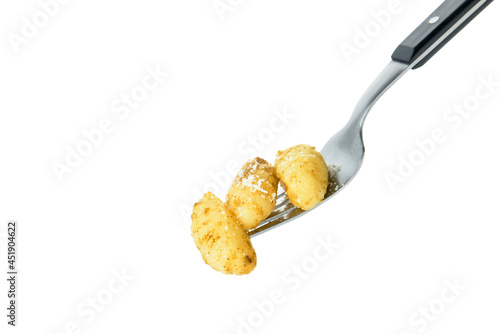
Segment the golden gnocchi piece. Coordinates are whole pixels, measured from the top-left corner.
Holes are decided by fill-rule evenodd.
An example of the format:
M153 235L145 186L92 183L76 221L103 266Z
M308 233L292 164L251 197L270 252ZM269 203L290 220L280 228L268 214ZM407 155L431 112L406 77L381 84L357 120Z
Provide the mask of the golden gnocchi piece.
M275 166L278 176L290 202L295 206L301 209L306 210L310 209L322 201L326 193L329 179L327 166L322 156L314 147L307 145L297 145L282 151L278 151L275 162Z
M242 225L244 229L249 230L255 228L275 209L277 193L279 182L275 168L265 160L260 158L255 158L244 165L240 170L227 194L226 201L227 206L235 215L237 219Z
M246 232L230 210L226 207L222 201L210 192L207 192L202 198L193 208L191 229L195 244L201 253L203 260L214 269L225 274L245 275L253 271L257 263L256 253L251 243L250 238Z

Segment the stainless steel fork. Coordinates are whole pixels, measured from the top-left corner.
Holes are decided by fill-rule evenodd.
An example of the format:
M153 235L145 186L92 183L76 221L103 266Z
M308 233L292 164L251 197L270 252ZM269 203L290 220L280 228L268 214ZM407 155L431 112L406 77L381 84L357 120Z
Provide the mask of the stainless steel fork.
M330 172L330 183L324 199L317 207L333 197L351 181L360 169L363 160L364 150L362 135L362 130L365 119L369 111L381 96L410 69L416 69L422 66L464 27L494 0L447 0L427 17L397 48L392 56L392 60L369 87L358 102L350 119L344 128L330 138L321 151L327 165L334 165L339 166L339 170ZM248 232L253 237L289 222L309 212L293 207L286 198L285 194L281 194L278 198L276 207L272 214L256 228Z

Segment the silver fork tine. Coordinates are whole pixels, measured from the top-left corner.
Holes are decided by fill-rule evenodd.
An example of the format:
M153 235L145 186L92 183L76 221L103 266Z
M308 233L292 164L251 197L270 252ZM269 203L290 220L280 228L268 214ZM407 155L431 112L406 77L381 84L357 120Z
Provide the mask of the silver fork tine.
M325 202L329 198L333 197L339 191L345 187L341 186L340 188L335 175L330 175L330 180L327 192L325 196L325 200L321 202L315 207L307 211L305 211L295 207L290 203L285 208L281 209L281 212L277 212L278 210L273 211L273 213L256 228L248 232L250 237L254 237L258 235L263 233L301 216L316 208Z
M304 211L291 205L289 209L285 210L277 215L267 219L261 223L258 227L254 229L249 231L248 233L250 237L254 237L280 225L286 221L287 222L292 220L308 212L309 211Z
M275 209L265 220L260 223L258 227L248 232L249 236L253 237L273 228L285 222L286 221L290 221L294 218L296 218L304 213L308 212L295 207L287 200L284 202L282 202L280 207ZM339 190L338 184L339 185L336 174L329 174L329 183L327 191L325 195L325 200L331 196Z
M281 208L277 209L276 209L263 221L259 224L259 226L263 225L274 219L276 219L280 217L290 209L295 207L290 203L288 202L287 201L286 205L282 205Z
M285 193L281 193L278 197L276 203L277 203L274 210L275 211L279 209L284 205L288 204L289 202L289 200L287 198Z

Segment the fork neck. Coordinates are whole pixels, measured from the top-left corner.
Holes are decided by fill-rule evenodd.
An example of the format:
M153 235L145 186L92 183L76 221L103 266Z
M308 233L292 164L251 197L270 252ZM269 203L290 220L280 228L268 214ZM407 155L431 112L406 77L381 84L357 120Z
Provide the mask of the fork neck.
M368 113L381 96L396 82L410 69L410 66L396 61L391 61L383 70L368 88L362 96L357 104L349 121L345 127L352 127L362 129L365 120Z

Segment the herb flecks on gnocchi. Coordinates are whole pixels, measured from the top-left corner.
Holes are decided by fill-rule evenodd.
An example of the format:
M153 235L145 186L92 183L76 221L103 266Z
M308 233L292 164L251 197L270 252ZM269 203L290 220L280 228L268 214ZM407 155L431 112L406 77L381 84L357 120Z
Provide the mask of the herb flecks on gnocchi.
M226 201L228 208L235 214L237 219L242 225L245 230L250 230L257 227L274 209L276 205L276 200L279 181L275 168L265 160L260 158L255 158L244 165L240 170L227 194Z
M225 274L245 275L253 271L257 263L256 253L251 243L250 238L244 229L233 214L218 197L209 192L205 194L199 202L194 205L192 216L192 234L195 243L201 254L204 261L214 269Z
M309 210L315 206L323 200L327 190L329 177L327 166L322 156L314 147L307 145L297 145L282 151L278 151L275 163L275 167L279 178L289 200L295 206L304 210Z

